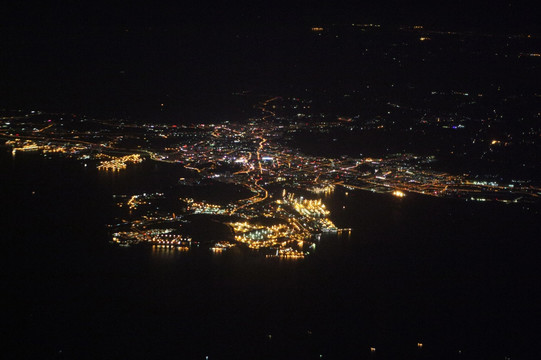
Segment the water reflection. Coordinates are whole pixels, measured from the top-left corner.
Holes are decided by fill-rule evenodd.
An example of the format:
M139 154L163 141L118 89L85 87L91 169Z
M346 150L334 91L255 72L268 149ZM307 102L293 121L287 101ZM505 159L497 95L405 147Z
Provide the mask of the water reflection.
M186 246L161 245L152 245L151 248L151 252L152 256L162 258L166 258L170 259L181 253L187 253L190 249L190 247Z

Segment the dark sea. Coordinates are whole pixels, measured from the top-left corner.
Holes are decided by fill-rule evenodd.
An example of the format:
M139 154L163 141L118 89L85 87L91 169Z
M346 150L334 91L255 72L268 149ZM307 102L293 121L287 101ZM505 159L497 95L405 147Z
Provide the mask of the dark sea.
M181 253L159 253L145 247L120 248L110 244L106 224L112 223L113 194L126 194L165 189L173 185L184 170L171 165L146 162L114 175L97 172L95 165L56 157L49 159L35 153L11 155L9 149L0 149L2 247L3 251L4 297L8 298L3 325L9 345L6 358L27 359L389 359L540 359L541 324L539 279L541 247L539 206L523 204L477 203L408 194L403 200L372 192L338 190L323 199L331 211L331 218L340 226L353 228L351 235L326 235L317 242L315 253L300 261L269 259L259 255L237 251L214 254L205 249Z

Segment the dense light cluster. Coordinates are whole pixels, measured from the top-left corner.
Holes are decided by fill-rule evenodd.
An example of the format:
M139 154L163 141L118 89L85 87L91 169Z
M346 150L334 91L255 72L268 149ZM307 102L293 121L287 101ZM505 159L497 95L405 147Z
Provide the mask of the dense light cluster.
M100 170L107 170L116 171L123 170L127 168L127 164L132 163L139 163L143 161L143 158L138 154L133 154L120 157L113 157L111 160L103 161L96 167Z

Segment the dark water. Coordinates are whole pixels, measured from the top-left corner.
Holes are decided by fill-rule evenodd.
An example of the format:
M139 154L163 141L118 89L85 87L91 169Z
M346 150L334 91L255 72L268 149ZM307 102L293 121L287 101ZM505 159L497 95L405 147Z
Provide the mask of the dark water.
M109 245L104 224L110 221L111 194L145 191L167 187L181 174L182 170L149 162L115 176L100 174L91 166L84 168L82 163L24 154L13 159L8 151L0 153L5 290L10 305L4 309L11 358L65 358L122 359L131 358L230 359L332 359L505 359L539 359L539 256L539 212L534 208L461 202L410 195L401 200L378 194L338 190L326 200L336 223L355 228L351 236L322 237L315 254L302 261L279 261L234 251L216 256L204 250L187 253L157 253L145 248L119 248Z

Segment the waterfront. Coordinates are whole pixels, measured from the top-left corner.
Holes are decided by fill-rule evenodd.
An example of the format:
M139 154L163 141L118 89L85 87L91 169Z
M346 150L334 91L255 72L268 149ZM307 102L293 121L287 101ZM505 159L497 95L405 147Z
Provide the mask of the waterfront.
M110 245L106 225L112 214L112 195L120 189L132 192L158 190L183 172L175 173L171 164L144 163L119 174L104 173L73 160L59 158L47 159L37 154L12 155L6 148L0 156L4 177L3 218L8 275L7 284L14 297L11 339L16 348L15 357L118 358L180 357L185 358L319 358L373 357L369 347L375 347L377 358L530 358L537 358L536 342L539 295L537 291L539 215L536 205L467 202L412 194L402 199L383 194L339 189L324 198L337 226L352 226L352 236L322 236L314 253L302 260L274 259L235 250L216 255L206 249L173 253L138 247L121 248Z
M531 5L512 2L488 4L476 1L428 4L344 2L190 3L127 2L123 5L96 1L70 4L11 2L3 7L0 100L0 216L6 298L7 358L133 359L491 359L508 360L541 359L539 340L541 318L539 280L541 185L541 29Z

